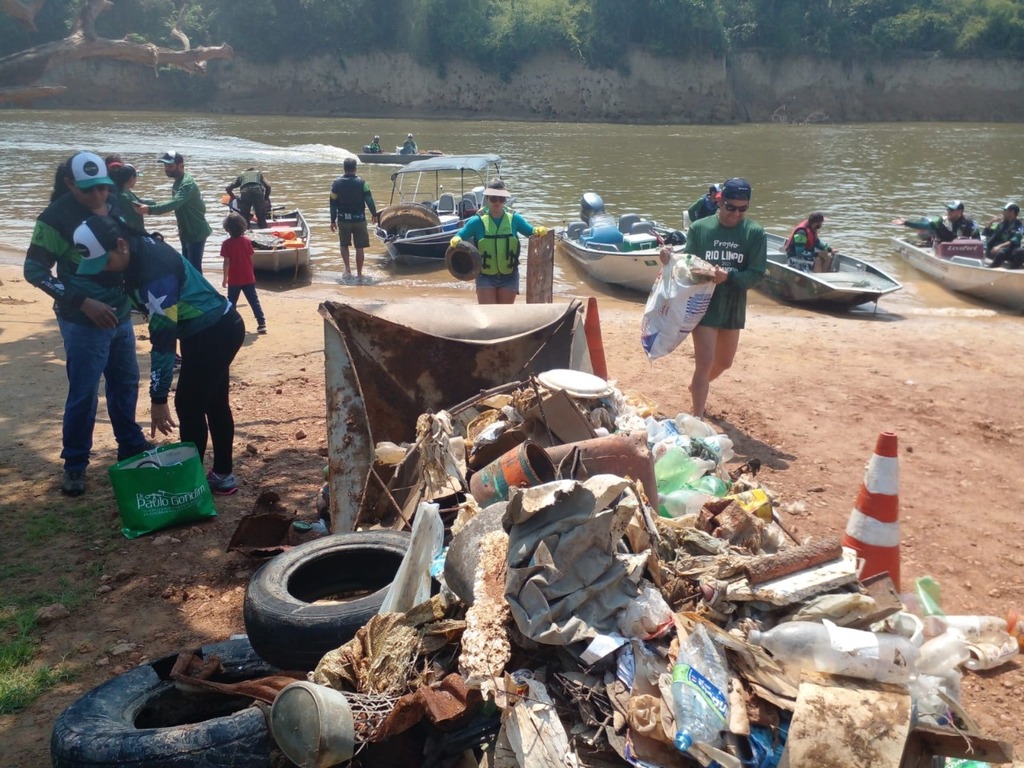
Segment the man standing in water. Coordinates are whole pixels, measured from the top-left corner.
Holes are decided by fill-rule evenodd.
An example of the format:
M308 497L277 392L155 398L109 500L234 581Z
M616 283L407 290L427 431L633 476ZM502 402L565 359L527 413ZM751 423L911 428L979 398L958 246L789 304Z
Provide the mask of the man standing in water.
M744 218L750 203L752 191L750 183L744 178L732 178L723 184L719 208L716 214L693 223L687 233L685 252L698 257L714 266L713 281L716 285L705 316L691 334L694 348L694 369L690 386L693 415L703 419L710 383L731 367L738 347L740 332L745 326L747 291L758 283L765 275L767 260L767 242L764 230L758 223ZM667 246L659 252L662 264L668 264L672 254L671 246Z
M331 188L330 199L330 227L332 232L338 232L341 255L344 262L344 279L351 278L349 247L354 240L356 254L357 279L361 281L364 258L364 249L369 246L369 238L365 215L365 208L369 208L373 221L377 221L378 213L368 183L356 174L357 160L351 157L345 159L343 164L344 174L336 179Z
M182 255L202 274L202 259L206 240L213 231L205 217L206 208L199 189L192 176L185 172L183 155L175 151L167 151L156 160L164 166L165 175L175 180L172 186L172 197L170 201L153 205L142 205L135 207L141 215L157 215L174 211L177 223Z

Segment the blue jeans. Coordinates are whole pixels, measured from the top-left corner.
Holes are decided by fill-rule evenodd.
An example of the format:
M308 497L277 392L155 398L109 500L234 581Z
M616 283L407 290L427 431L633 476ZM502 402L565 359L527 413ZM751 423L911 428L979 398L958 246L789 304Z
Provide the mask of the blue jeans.
M184 257L199 273L203 273L202 261L205 245L205 240L197 242L181 244L181 252Z
M237 301L240 294L244 294L257 322L258 326L265 326L265 317L258 296L255 284L250 284L246 285L229 285L227 291L227 296L228 300L233 306L237 308Z
M147 442L136 419L140 373L137 361L135 332L131 320L126 320L113 329L106 330L57 318L64 345L69 386L63 419L63 449L61 454L66 471L84 470L88 466L93 440L93 431L97 412L100 376L104 378L107 409L118 446L118 456L129 457L146 449Z

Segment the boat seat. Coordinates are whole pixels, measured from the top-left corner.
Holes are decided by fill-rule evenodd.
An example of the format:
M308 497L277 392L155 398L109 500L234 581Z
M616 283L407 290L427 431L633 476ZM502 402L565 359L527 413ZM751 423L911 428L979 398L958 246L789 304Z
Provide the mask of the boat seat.
M438 215L453 214L456 212L456 204L454 196L450 193L443 193L438 197L436 212Z
M475 194L469 193L465 193L459 203L459 215L463 218L467 218L475 213L479 208Z
M641 221L641 218L638 214L632 213L621 215L618 222L618 228L621 233L626 234L630 233L633 225Z
M646 220L642 220L633 223L628 234L644 234L655 235L654 223Z
M577 222L573 222L569 224L566 230L566 234L569 239L579 240L583 232L586 228L586 223L581 221Z

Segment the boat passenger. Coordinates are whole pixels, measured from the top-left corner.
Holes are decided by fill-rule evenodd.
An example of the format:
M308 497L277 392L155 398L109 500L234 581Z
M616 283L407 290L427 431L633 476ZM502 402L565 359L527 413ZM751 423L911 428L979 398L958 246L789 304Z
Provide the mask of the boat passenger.
M819 234L826 219L823 213L819 211L812 213L803 221L795 227L785 242L784 246L790 265L808 271L819 272L826 272L831 271L834 250L821 239Z
M1009 268L1018 269L1024 266L1024 248L1022 248L1022 238L1024 238L1024 225L1019 218L1020 207L1015 203L1011 202L1004 206L1002 218L993 219L983 231L986 243L986 255L993 260L989 267L996 268L1001 267L1004 263L1009 262Z
M721 189L721 185L715 184L710 184L707 194L701 197L688 209L687 213L691 224L696 221L703 218L714 215L718 211Z
M965 204L960 200L952 200L946 204L946 216L923 219L915 219L897 218L892 221L893 225L904 226L918 230L922 235L930 240L941 242L949 242L958 238L980 239L980 231L976 223L964 214Z
M366 152L369 154L378 154L382 153L380 142L380 135L374 135L373 139L369 145L367 145Z
M418 148L412 133L408 133L407 138L399 152L401 154L418 154Z
M476 280L476 289L478 304L513 304L519 292L519 234L544 236L548 230L543 226L533 226L520 214L505 210L505 204L510 194L502 180L498 179L490 182L484 190L484 198L487 208L470 217L450 242L452 247L457 246L463 239L472 240L480 251L482 262L481 271Z
M368 183L356 174L357 160L353 157L345 159L343 163L344 174L336 179L332 185L330 195L330 230L338 233L340 250L344 264L344 279L351 278L349 246L355 241L357 279L361 281L364 258L364 249L370 245L364 209L369 208L373 221L378 221L378 213Z
M267 227L267 217L268 201L271 194L271 186L262 173L254 167L249 167L225 188L228 195L234 197L234 190L239 188L239 212L248 224L250 220L250 212L255 213L257 226L262 229Z
M732 178L723 185L719 209L714 217L707 217L694 223L687 233L685 252L703 259L714 266L713 280L715 287L706 313L691 334L694 350L694 368L690 385L693 415L703 419L710 383L731 367L738 347L740 333L745 325L747 292L763 279L767 268L767 238L763 227L744 216L749 207L752 191L750 183L744 178ZM659 253L662 263L668 265L674 250L666 245Z

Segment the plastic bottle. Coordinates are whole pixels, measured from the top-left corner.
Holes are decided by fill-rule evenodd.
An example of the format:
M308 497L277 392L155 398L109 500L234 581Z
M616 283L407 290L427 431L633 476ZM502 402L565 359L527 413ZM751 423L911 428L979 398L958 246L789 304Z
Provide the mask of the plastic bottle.
M1001 634L1007 631L1007 620L997 616L953 615L946 615L940 620L948 627L956 630L969 640L977 639Z
M894 635L838 627L827 621L821 624L810 622L795 621L781 624L768 631L751 631L748 638L750 643L763 646L777 659L787 666L883 682L906 683L915 671L918 651L908 640Z
M715 434L710 436L693 438L691 442L695 445L703 446L707 453L710 453L718 463L726 462L734 458L733 443L729 437L723 434Z
M672 703L676 726L675 747L685 753L695 742L717 746L722 743L721 732L726 726L728 710L726 696L728 681L725 666L719 653L703 626L698 624L681 644L677 661L673 668L672 681Z
M935 676L941 676L963 664L970 656L965 638L957 632L946 632L923 643L920 648L916 668L920 674Z
M730 484L713 474L707 474L699 478L695 485L697 489L713 496L721 498L729 494Z
M716 434L714 428L702 420L690 414L681 413L676 416L674 421L680 433L692 437L707 437Z
M655 477L659 494L667 494L680 488L692 486L701 476L714 467L714 462L692 458L677 446L669 449L655 465Z
M704 503L712 496L699 490L684 487L675 490L665 495L661 495L659 511L662 516L672 518L679 517L690 514L698 514Z

